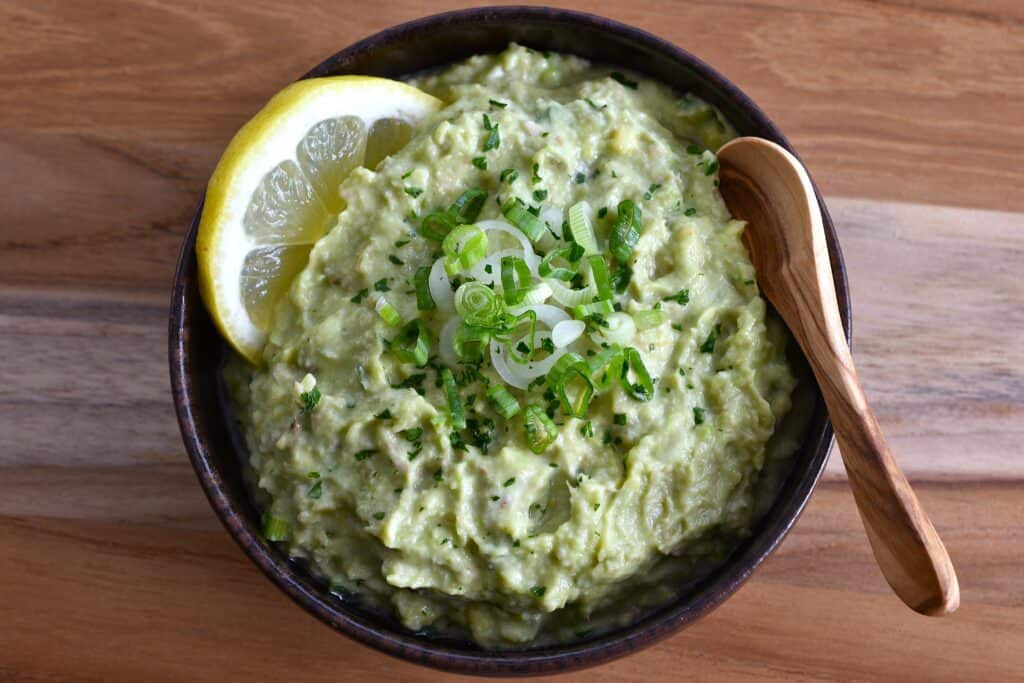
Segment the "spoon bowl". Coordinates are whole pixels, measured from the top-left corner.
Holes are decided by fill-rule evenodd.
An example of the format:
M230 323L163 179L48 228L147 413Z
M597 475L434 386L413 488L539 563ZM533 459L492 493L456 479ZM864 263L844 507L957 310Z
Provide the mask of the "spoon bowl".
M843 333L819 205L809 178L800 161L782 147L762 138L742 137L725 144L718 152L721 194L733 215L748 222L744 237L763 292L786 323L805 354L821 388L833 424L851 488L877 562L890 586L909 607L925 615L943 615L955 611L960 603L957 577L946 549L890 451L861 386Z

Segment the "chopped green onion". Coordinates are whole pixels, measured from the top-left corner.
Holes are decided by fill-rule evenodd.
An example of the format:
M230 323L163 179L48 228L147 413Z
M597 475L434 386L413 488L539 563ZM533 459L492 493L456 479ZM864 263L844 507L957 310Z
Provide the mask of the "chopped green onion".
M587 360L587 364L595 387L600 391L605 391L612 387L622 376L622 368L624 361L624 353L618 345L612 344Z
M436 305L430 292L429 283L429 278L431 267L424 266L417 269L414 275L414 284L418 310L422 311L435 309Z
M473 363L481 361L493 334L492 330L470 325L463 322L457 330L453 340L453 345L455 353L461 361Z
M585 416L594 393L594 385L591 379L588 363L582 357L575 353L569 352L559 358L549 372L546 378L546 382L554 391L564 411L574 417L581 418ZM575 393L574 397L570 392Z
M389 325L396 327L402 325L402 320L401 316L395 308L382 296L377 301L376 306L376 310L381 318Z
M488 193L480 188L472 188L462 193L449 208L448 213L455 219L458 224L469 224L475 222L479 215L487 199Z
M619 263L610 282L614 290L618 294L623 294L628 287L632 276L632 271L628 265Z
M484 113L483 118L483 125L485 130L489 131L488 137L486 139L483 147L483 151L486 152L499 147L500 145L500 141L499 124L495 123L492 124L488 115Z
M470 325L493 329L501 327L504 321L506 311L503 301L496 292L478 280L461 284L455 294L455 309L465 320Z
M283 519L269 514L265 516L263 527L263 535L269 541L281 541L285 540L289 527L288 523Z
M570 247L556 249L547 253L540 262L538 270L541 277L551 277L565 281L572 280L578 271L579 262L584 253L584 247L574 242ZM555 259L561 259L568 263L569 267L561 267L552 265Z
M612 299L612 289L607 264L602 255L596 254L588 257L588 262L591 268L592 279L597 289L599 299Z
M633 314L633 319L637 329L641 331L656 327L662 324L665 320L664 312L660 310L641 310Z
M527 440L533 452L539 454L545 451L555 440L558 434L557 428L552 420L541 407L535 404L526 405L524 413L524 424Z
M617 261L624 264L628 261L642 231L641 210L630 199L620 202L617 209L618 213L617 219L612 231L609 243L609 249Z
M620 381L622 386L631 397L640 401L648 401L654 396L653 382L639 353L634 347L627 347L624 351L624 362ZM634 383L629 381L630 370L638 382Z
M532 276L529 267L523 258L512 256L503 256L500 263L500 276L504 297L506 304L513 305L522 302L532 285Z
M451 421L451 425L459 429L465 428L466 424L462 403L458 395L457 386L452 371L446 367L441 370L441 376L443 387L446 397Z
M510 332L510 336L520 328L525 322L528 326L528 332L525 336L529 340L525 342L527 349L524 353L524 356L519 356L510 347L509 355L512 360L517 362L524 363L532 359L535 350L536 340L536 333L537 313L533 310L526 310L516 318Z
M578 305L573 307L573 314L578 319L584 319L594 315L609 315L615 311L613 303L607 299L603 299L591 303Z
M520 411L520 406L518 402L515 398L503 385L495 384L485 393L494 405L497 412L505 419L509 419Z
M418 368L426 365L429 355L429 336L425 324L421 319L417 318L406 324L399 332L392 342L391 350L400 361L415 364Z
M487 237L484 231L474 225L460 225L450 232L443 240L442 247L446 257L444 264L446 273L451 276L470 268L487 255L488 243Z
M503 109L507 107L509 103L498 101L493 99L489 99L489 104L498 108Z
M586 254L596 254L600 252L589 216L589 206L584 200L573 205L568 212L568 221L573 241L582 246Z
M537 241L545 232L545 225L536 216L529 212L523 203L515 198L511 198L504 203L501 208L501 212L505 218L524 233L533 242Z
M318 478L315 483L308 489L307 493L307 497L314 500L322 498L323 480Z
M455 218L447 212L436 212L428 215L423 219L420 229L420 234L425 237L437 241L442 241L457 225Z

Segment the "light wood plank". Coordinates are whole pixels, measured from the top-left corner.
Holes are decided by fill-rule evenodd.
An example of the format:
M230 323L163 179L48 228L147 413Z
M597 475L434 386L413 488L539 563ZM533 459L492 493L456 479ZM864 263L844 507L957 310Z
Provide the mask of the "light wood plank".
M50 1L0 4L0 157L0 192L7 215L0 243L0 282L166 286L175 254L201 189L230 135L278 89L329 54L363 36L396 23L470 2L402 0L376 5L373 12L325 0L304 3L302 12L273 2L227 3L205 0L184 5L154 0L66 3ZM592 1L568 4L644 27L702 56L749 92L793 139L825 193L1024 211L1023 183L1024 122L1024 28L1018 3L1005 0L980 9L947 0L907 3L830 0L811 6L797 0L756 0L748 2L666 3L655 0L615 3Z
M463 681L386 658L331 632L293 605L264 579L222 531L172 530L160 527L32 518L3 518L4 553L0 553L0 585L8 586L0 603L0 676L6 680L324 680ZM989 484L960 487L925 485L921 497L941 516L962 520L945 536L959 567L964 588L964 606L954 617L938 620L914 615L889 594L860 535L859 521L843 484L822 485L792 536L743 589L709 617L663 643L616 663L557 680L646 682L673 671L692 680L930 680L1011 680L1024 664L1020 626L1024 591L1013 570L1022 560L1024 513L1020 488ZM993 555L993 544L1005 550Z

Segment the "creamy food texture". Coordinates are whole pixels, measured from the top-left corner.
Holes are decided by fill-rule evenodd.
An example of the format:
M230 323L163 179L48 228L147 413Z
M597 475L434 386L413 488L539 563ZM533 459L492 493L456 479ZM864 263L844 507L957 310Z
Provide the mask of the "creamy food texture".
M358 168L339 186L344 208L335 227L317 243L281 305L259 369L234 362L227 371L267 520L265 532L327 579L335 590L395 611L406 627L447 633L462 630L489 648L576 637L635 616L640 604L666 598L682 583L719 563L753 522L767 460L783 461L793 452L793 439L770 439L788 410L796 380L785 356L785 330L767 312L740 237L744 224L732 220L718 193L715 149L734 133L713 107L647 80L570 57L514 46L412 81L449 104L419 127L407 145L373 169ZM651 379L652 393L636 398L623 383L595 393L583 418L572 417L542 378L522 389L509 384L485 353L480 363L464 363L442 350L444 326L455 314L442 308L418 311L416 272L446 257L441 242L422 235L425 217L445 210L472 188L487 193L475 224L504 218L502 208L517 198L546 228L531 246L539 256L572 246L566 240L570 207L583 206L610 272L615 310L586 315L548 297L548 303L584 321L561 328L568 350L590 360L610 345L634 349ZM621 265L607 247L626 200L638 209L640 234ZM422 319L430 358L422 367L411 361L396 325ZM526 405L535 405L554 424L553 442L538 444L524 424ZM487 390L502 386L521 409L507 419ZM519 248L511 235L489 233L488 254ZM448 367L465 426L455 419L443 367ZM595 275L581 268L579 277L550 284L583 288ZM449 277L452 289L472 279L456 263ZM613 607L626 594L631 609Z

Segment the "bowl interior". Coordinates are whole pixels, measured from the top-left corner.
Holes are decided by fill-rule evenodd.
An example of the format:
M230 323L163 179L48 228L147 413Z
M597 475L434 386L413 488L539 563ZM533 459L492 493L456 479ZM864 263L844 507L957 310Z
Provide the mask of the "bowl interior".
M212 506L237 542L263 572L297 602L330 626L382 651L414 662L465 673L528 674L562 671L600 663L656 641L714 608L735 591L780 541L800 513L826 461L832 435L819 390L809 379L815 410L790 472L770 509L719 570L697 583L686 595L618 631L563 646L492 652L465 641L448 638L429 638L409 632L393 618L342 600L260 537L260 518L247 492L239 450L233 445L232 422L217 381L227 350L200 301L194 245L201 205L182 248L173 288L170 327L171 378L179 420L187 450ZM599 62L635 70L683 92L692 92L717 106L742 134L761 136L790 147L779 131L741 91L692 55L637 29L591 15L541 8L490 8L455 12L414 21L370 37L334 55L305 76L360 74L399 77L457 61L478 53L499 51L513 41L536 49L571 53ZM849 339L850 327L848 291L842 259L829 214L820 200L842 318Z

